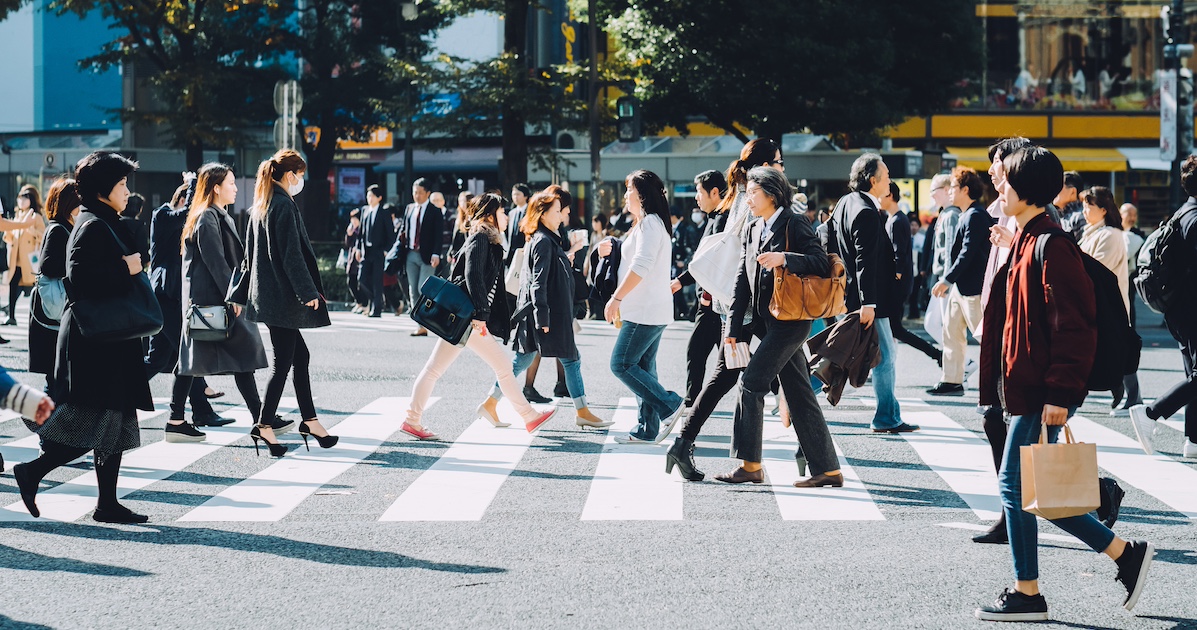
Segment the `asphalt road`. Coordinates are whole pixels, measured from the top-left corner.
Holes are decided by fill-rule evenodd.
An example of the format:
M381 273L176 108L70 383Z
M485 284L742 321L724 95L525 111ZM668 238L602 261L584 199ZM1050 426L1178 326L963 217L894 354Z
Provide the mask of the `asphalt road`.
M909 417L938 428L921 436L881 436L869 432L871 387L848 394L836 409L823 404L834 438L859 486L825 497L796 495L777 482L794 471L791 433L772 417L766 425L768 475L779 486L728 486L709 479L737 464L726 456L731 432L730 397L707 425L697 455L709 481L688 484L664 475L663 445L638 452L608 444L608 432L577 429L566 407L536 435L475 424L474 408L490 386L489 370L467 351L441 379L424 420L444 441L419 443L397 431L413 381L434 343L409 336L409 320L388 315L379 321L337 312L334 326L306 336L314 356L313 385L321 420L344 439L336 449L307 452L293 432L282 439L298 449L279 461L256 455L243 427L210 434L207 447L160 443L165 413L144 418L141 450L127 454L121 485L125 504L152 517L146 526L105 526L90 521L94 480L89 461L58 470L42 486L39 505L62 519L28 522L9 471L0 477L0 628L209 628L494 627L665 628L669 627L984 628L971 614L1012 582L1009 549L970 542L995 491L973 388L962 398L926 400L939 372L932 361L902 346L897 392ZM1039 562L1054 627L1197 628L1197 483L1197 460L1180 459L1182 434L1172 425L1159 427L1157 458L1136 453L1128 421L1108 416L1108 398L1094 397L1079 411L1078 436L1101 444L1098 463L1128 491L1115 531L1127 538L1150 538L1160 551L1135 616L1123 611L1113 563L1045 524ZM597 414L629 422L628 394L606 367L615 330L587 321L580 342L588 396ZM1148 324L1141 376L1145 397L1157 396L1182 375L1179 355L1162 330ZM658 364L662 381L674 390L682 388L688 324L675 324L665 334ZM11 464L37 452L20 420L8 416L0 425L0 447ZM23 327L4 327L0 361L24 381L41 384L41 377L20 372L26 363ZM228 393L218 408L242 419L231 377L212 381ZM158 399L169 395L169 378L161 375L151 384ZM554 377L547 361L537 387L550 393Z

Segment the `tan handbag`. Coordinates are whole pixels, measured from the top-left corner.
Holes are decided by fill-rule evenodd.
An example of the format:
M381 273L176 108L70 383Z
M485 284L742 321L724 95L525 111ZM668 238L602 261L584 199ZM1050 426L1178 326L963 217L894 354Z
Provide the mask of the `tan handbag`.
M802 276L792 273L783 265L774 268L774 288L768 311L778 320L785 321L815 320L845 314L847 310L846 303L846 269L838 254L828 254L831 270L830 277L826 278L818 276ZM786 250L789 251L789 231L787 225L786 236Z
M1022 502L1023 510L1050 520L1082 515L1095 510L1100 504L1100 498L1096 444L1076 443L1068 425L1064 425L1065 443L1047 444L1047 426L1043 425L1038 443L1020 447Z

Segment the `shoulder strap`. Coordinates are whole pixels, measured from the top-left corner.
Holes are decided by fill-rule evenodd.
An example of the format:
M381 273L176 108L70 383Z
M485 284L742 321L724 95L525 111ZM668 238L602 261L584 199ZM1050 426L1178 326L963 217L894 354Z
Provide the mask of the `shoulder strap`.
M93 214L93 218L88 221L84 224L98 221L108 228L109 232L117 243L122 252L123 257L131 254L131 253L124 243L115 232L110 225L99 217Z

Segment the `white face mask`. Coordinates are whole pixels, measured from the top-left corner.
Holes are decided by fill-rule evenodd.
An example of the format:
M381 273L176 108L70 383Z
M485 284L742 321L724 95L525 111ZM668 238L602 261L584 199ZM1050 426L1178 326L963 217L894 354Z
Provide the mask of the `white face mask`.
M705 216L705 213L698 211L693 211L691 216L692 221L697 224L701 224L704 220Z
M288 193L293 197L299 194L304 188L305 181L302 177L297 177L297 182L294 184L288 187Z

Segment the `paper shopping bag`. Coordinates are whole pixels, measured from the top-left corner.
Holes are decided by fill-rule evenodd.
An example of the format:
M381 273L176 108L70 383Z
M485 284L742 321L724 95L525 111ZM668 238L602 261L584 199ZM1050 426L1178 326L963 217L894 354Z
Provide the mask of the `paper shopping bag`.
M1022 506L1024 511L1052 520L1081 515L1095 510L1100 504L1097 457L1095 444L1076 443L1069 427L1064 425L1065 443L1047 444L1047 426L1042 427L1039 443L1020 447L1022 495Z

